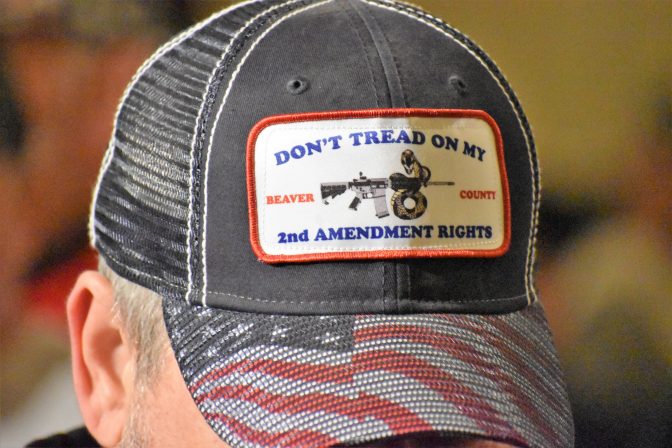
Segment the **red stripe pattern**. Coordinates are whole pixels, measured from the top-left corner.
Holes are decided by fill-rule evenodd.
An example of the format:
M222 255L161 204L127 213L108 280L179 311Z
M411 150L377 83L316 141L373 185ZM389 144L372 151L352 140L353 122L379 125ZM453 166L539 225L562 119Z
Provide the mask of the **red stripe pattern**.
M235 447L325 447L340 443L354 443L417 432L438 431L467 434L511 443L517 446L547 448L572 446L571 416L558 364L541 308L534 305L521 312L496 316L443 315L382 316L378 315L330 317L329 321L302 317L273 318L231 313L229 322L220 313L200 338L192 333L183 342L183 346L212 347L223 341L238 341L238 347L220 346L217 351L180 350L180 338L173 337L179 362L195 401L205 418L225 442ZM176 304L174 309L166 308L169 326L211 318L212 310L205 314ZM239 330L243 318L249 319L245 335L233 339L229 334ZM309 347L305 341L319 341Z

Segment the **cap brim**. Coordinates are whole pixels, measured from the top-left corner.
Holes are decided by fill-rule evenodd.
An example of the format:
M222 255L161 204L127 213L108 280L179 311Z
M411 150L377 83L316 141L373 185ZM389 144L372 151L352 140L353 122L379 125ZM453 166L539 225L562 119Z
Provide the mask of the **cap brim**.
M180 301L164 300L164 314L168 333L186 384L204 418L224 441L236 447L315 447L341 443L356 443L414 432L437 431L482 437L528 447L567 447L572 443L570 410L559 364L541 305L536 303L519 312L497 315L450 314L295 316L259 315L192 306Z

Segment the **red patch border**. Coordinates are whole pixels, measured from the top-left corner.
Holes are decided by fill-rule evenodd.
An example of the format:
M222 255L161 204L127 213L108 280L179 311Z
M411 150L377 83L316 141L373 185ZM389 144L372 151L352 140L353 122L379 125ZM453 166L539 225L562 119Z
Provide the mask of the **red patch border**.
M252 129L247 141L246 164L250 240L253 251L260 261L271 264L325 261L397 259L402 258L442 258L477 257L492 258L504 255L510 247L511 233L511 211L509 185L504 158L503 140L498 126L492 117L483 110L401 108L395 109L372 109L273 115L260 120ZM363 118L381 118L383 117L431 117L476 118L482 119L489 124L495 137L504 205L504 239L502 245L495 249L419 249L322 252L315 252L307 254L290 254L274 255L266 253L261 246L258 230L258 218L255 179L255 147L258 136L266 128L272 125L297 122Z

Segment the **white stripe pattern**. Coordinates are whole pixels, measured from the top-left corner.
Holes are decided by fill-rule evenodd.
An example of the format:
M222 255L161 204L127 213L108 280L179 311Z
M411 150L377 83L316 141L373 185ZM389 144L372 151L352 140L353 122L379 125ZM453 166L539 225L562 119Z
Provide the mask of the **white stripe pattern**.
M301 430L314 431L326 434L338 440L348 440L351 436L351 430L355 427L364 427L382 437L393 433L384 422L373 418L366 418L362 421L334 413L319 411L302 412L293 414L278 412L271 412L252 402L234 399L218 399L220 400L206 401L199 406L202 413L210 412L221 413L221 409L230 409L235 411L229 416L242 422L253 429L273 433L280 433L293 430Z

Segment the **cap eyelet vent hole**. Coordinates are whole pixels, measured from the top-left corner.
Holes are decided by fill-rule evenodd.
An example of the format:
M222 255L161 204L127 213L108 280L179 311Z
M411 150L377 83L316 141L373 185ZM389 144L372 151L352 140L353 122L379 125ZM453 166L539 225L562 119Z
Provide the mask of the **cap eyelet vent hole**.
M464 96L468 93L468 89L466 84L460 76L456 75L451 75L448 79L449 84L460 96Z
M289 80L286 86L288 92L294 95L300 94L306 91L309 87L309 81L302 77L296 77Z

